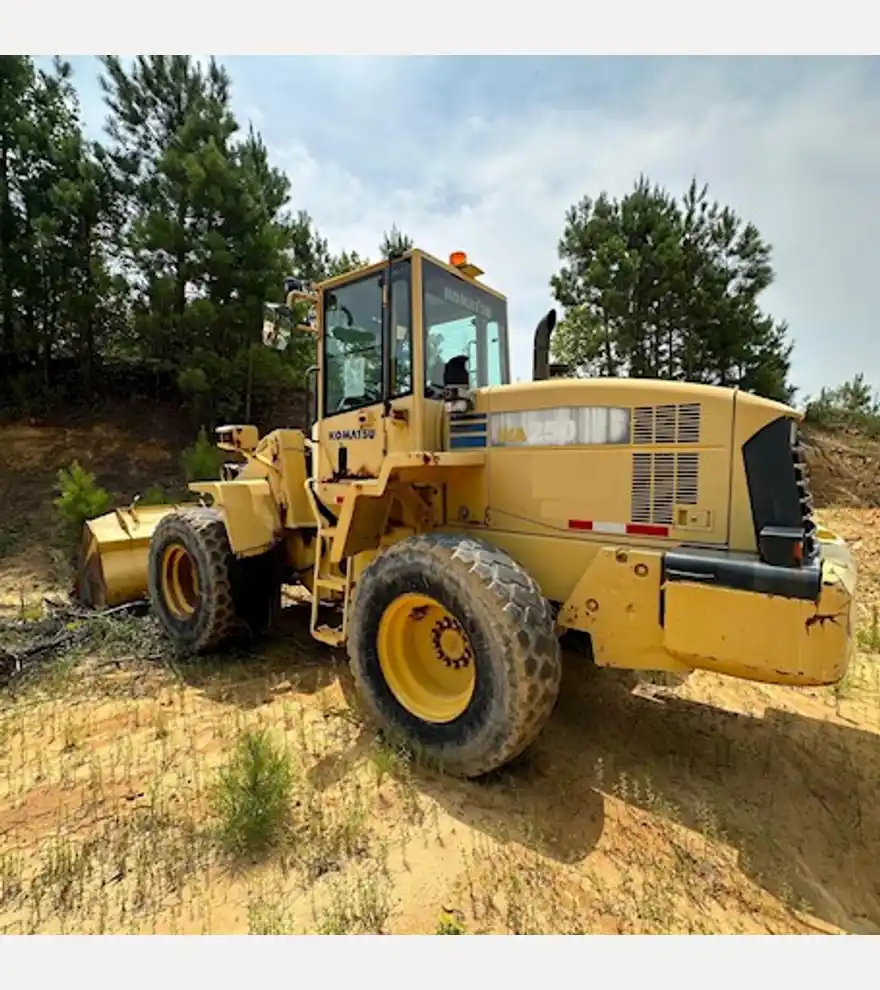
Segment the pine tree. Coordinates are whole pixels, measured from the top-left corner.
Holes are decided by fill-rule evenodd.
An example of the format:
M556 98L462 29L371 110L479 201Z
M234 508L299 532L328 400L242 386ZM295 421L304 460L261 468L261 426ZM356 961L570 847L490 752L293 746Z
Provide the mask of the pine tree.
M557 299L567 311L555 335L554 354L578 374L671 378L737 386L786 401L793 394L787 382L791 347L786 338L787 326L768 317L759 309L759 296L772 282L771 250L753 224L744 223L732 210L708 199L708 191L693 182L681 202L642 176L628 195L617 201L603 193L594 200L586 196L569 210L558 251L563 265L550 282Z
M379 251L382 258L388 258L394 255L402 254L413 248L414 244L413 240L398 229L396 225L393 225L390 231L384 232L382 241L379 247Z
M29 58L16 56L0 58L0 228L0 291L2 295L3 349L25 360L26 366L36 370L40 387L49 385L54 358L75 358L85 386L91 386L91 371L97 348L116 326L114 283L108 272L108 244L111 194L96 149L84 140L69 64L56 59L51 72L37 71Z

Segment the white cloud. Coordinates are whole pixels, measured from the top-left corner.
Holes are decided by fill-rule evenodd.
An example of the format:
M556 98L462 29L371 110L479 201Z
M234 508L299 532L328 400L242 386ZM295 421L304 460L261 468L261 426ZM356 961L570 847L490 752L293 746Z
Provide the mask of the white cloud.
M880 226L880 92L872 59L795 62L774 59L710 60L675 59L634 69L626 92L606 83L596 92L567 85L567 102L553 106L530 100L530 78L516 79L502 61L496 93L474 110L467 101L469 67L454 66L459 79L439 111L443 59L271 58L232 59L233 94L243 125L250 118L263 132L274 161L291 175L293 207L307 209L335 249L346 248L374 256L383 230L394 224L440 257L461 248L486 270L485 280L509 295L514 375L529 376L532 327L552 303L548 282L557 267L556 246L567 208L585 194L625 194L640 171L679 194L695 175L715 196L755 223L773 246L777 280L763 303L778 318L788 319L795 344L793 379L805 393L861 371L880 389L880 337L875 328L875 244ZM77 68L87 118L99 123L104 114L96 84ZM576 73L583 59L551 63L554 71ZM481 78L488 78L491 60L479 59Z
M776 317L789 319L796 345L793 378L807 392L863 369L880 386L880 337L874 331L875 232L880 230L880 96L869 61L830 62L774 92L770 83L738 91L727 62L693 64L676 60L625 110L530 107L525 98L517 114L455 121L423 120L416 140L400 121L380 138L405 178L393 185L360 176L358 160L316 155L296 143L272 151L291 176L296 203L307 208L332 244L374 254L382 231L395 223L426 249L440 255L463 248L486 270L485 279L510 297L514 374L529 375L532 328L551 302L548 279L557 266L556 247L566 208L586 193L625 193L640 171L676 192L683 192L693 175L710 186L709 192L755 223L773 245L778 281L767 293L765 304ZM370 82L370 64L368 60L345 71L373 91L406 84L407 62L381 63L381 75ZM341 131L367 142L373 139L356 106L336 123ZM437 196L452 191L453 207L444 210ZM775 73L773 60L756 64L755 72Z

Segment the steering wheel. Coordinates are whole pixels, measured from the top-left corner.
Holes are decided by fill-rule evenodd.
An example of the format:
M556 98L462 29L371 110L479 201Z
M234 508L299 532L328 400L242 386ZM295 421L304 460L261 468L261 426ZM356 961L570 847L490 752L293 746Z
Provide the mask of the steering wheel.
M344 396L337 405L335 412L342 412L349 408L377 403L381 401L381 390L379 386L375 384L369 384L365 386L365 391L363 396Z
M367 345L374 346L376 341L376 335L367 330L362 329L353 325L346 326L336 325L331 329L331 333L334 338L344 344L351 345Z

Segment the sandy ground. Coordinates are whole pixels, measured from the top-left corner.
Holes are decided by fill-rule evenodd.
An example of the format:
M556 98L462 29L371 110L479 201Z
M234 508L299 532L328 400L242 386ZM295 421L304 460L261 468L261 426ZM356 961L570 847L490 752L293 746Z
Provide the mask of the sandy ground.
M638 684L623 674L591 669L575 653L567 656L561 701L545 733L520 762L480 782L452 781L415 766L376 740L354 707L344 657L311 642L302 606L287 607L279 633L256 652L206 664L176 666L144 643L145 619L109 628L104 641L53 666L21 692L0 691L0 932L365 932L639 932L880 933L880 666L876 611L880 594L880 511L841 501L822 520L853 542L860 563L859 659L848 677L834 689L798 690L758 686L698 673L675 689ZM210 799L212 786L236 739L250 726L263 726L292 753L295 772L290 835L266 862L231 862L218 846ZM28 472L6 473L0 559L0 617L30 611L64 573L39 538L52 528L46 509L21 522L51 496L51 463L75 448L95 451L95 469L103 463L93 429L63 439L23 426L14 438L4 432L6 462L18 444L36 451ZM164 447L147 445L154 457L130 456L142 475L175 469ZM134 483L117 461L117 492Z

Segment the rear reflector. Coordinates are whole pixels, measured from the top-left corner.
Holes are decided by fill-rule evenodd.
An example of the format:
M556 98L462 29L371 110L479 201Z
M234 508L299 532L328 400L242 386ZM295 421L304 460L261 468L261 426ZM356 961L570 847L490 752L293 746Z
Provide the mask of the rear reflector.
M627 524L626 531L628 535L633 535L653 537L665 537L669 535L669 528L665 526L645 524Z

